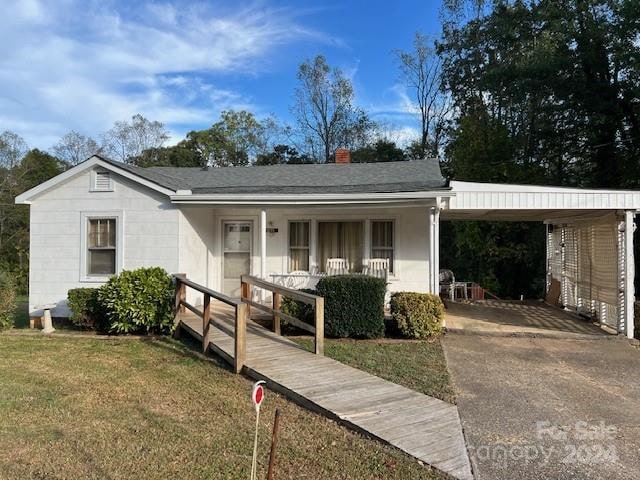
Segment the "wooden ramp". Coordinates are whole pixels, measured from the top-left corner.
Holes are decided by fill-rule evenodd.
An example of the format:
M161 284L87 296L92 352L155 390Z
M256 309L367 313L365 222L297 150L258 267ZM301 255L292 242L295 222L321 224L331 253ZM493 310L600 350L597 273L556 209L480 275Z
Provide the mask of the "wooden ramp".
M249 320L246 333L246 358L243 370L253 378L267 381L269 388L281 392L298 403L342 422L357 430L390 444L443 472L459 479L473 479L457 407L432 397L424 395L323 356L308 352L284 337L275 334ZM209 347L233 365L234 347L234 312L228 305L216 301L211 304L211 320L209 334ZM180 327L202 341L202 319L188 311L180 314Z

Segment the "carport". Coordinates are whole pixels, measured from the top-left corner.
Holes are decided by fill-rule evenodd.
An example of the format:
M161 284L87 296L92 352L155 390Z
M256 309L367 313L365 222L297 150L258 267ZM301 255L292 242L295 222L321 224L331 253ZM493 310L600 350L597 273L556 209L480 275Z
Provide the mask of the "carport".
M450 185L452 196L441 199L431 214L430 237L434 239L431 248L431 274L435 292L439 292L438 274L439 268L439 220L525 221L542 222L546 225L546 283L545 294L547 302L590 317L602 325L633 339L634 330L634 279L635 273L633 244L636 214L640 208L640 192L634 191L586 189L525 185L478 183L451 181Z

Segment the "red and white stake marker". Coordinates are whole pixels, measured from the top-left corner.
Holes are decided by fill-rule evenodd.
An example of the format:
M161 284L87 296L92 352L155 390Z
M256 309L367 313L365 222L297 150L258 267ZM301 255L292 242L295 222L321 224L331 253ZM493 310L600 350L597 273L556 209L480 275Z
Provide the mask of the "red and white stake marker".
M256 421L253 453L251 475L251 480L255 480L257 472L257 450L258 440L259 418L260 407L262 402L264 399L264 388L262 385L266 383L265 381L259 381L254 384L252 392L252 401L254 405L256 412Z

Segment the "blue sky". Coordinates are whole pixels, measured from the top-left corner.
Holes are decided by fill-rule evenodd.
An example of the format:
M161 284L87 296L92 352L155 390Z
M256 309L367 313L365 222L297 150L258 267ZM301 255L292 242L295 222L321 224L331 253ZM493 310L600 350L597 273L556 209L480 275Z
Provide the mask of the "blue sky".
M3 6L0 30L0 131L11 130L23 136L32 148L50 149L64 133L73 129L96 138L117 120L125 120L137 113L165 123L175 143L189 130L209 127L224 109L249 109L261 117L272 114L289 121L298 64L322 52L331 64L339 67L353 80L357 103L386 125L390 137L401 142L415 133L417 119L411 111L392 51L410 48L415 31L435 36L439 34L439 1L326 1L186 2L182 1L150 2L75 0L20 0Z

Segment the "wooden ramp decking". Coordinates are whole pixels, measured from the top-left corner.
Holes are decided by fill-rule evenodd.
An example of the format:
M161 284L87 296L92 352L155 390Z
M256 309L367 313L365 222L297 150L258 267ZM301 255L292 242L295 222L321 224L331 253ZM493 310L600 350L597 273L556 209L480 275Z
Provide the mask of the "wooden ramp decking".
M470 463L456 406L406 388L325 357L308 352L284 337L275 334L254 322L248 321L246 335L247 353L244 369L249 376L267 381L268 387L282 393L298 403L340 421L357 430L394 446L429 465L458 479L473 479ZM233 332L234 317L230 308L223 303L212 301L209 348L233 364L234 346ZM196 338L202 341L202 319L188 311L180 314L182 328Z

